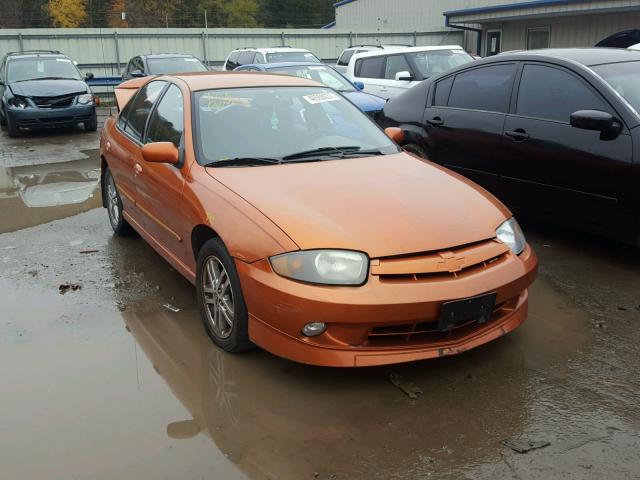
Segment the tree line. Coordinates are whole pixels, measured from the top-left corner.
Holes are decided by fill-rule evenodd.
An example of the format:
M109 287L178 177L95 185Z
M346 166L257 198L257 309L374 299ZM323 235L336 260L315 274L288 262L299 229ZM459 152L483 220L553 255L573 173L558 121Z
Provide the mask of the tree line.
M1 0L0 5L0 28L61 27L65 28L102 27L122 28L137 27L204 27L206 22L209 28L222 27L303 27L316 28L334 20L333 0L23 0L19 2Z

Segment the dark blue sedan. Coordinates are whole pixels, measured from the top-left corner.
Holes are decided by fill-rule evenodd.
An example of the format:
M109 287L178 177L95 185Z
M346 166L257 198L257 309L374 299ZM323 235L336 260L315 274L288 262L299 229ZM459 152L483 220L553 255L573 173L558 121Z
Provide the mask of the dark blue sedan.
M324 84L339 92L348 99L361 110L373 118L377 113L381 111L385 103L385 99L361 91L363 87L359 82L353 83L330 66L316 63L306 62L288 62L284 63L258 64L243 65L233 71L256 71L274 73L278 73L305 78L311 79Z

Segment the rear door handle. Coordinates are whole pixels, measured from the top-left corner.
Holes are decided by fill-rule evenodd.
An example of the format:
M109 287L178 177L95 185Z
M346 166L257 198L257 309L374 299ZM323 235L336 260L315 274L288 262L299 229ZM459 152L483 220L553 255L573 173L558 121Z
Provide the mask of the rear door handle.
M429 120L427 120L427 123L435 127L441 126L444 125L444 121L439 117L434 117L433 119Z
M504 134L509 137L513 139L515 141L522 141L526 140L530 138L530 136L524 129L518 128L518 129L511 131L505 131Z
M139 163L135 163L134 166L134 171L135 175L140 175L142 172L142 167Z

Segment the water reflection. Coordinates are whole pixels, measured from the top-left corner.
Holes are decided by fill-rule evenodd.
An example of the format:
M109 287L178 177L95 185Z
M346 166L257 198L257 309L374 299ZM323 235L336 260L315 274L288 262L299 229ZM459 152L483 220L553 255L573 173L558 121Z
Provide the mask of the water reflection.
M100 205L99 183L100 169L97 151L92 151L90 158L65 162L7 167L0 167L0 233L13 231L83 212Z

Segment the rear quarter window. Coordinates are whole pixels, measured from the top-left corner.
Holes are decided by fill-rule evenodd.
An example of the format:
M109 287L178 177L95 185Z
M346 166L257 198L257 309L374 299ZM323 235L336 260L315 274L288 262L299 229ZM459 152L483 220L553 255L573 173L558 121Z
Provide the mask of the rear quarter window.
M354 50L346 50L348 51L344 51L338 60L337 64L343 66L347 66L350 60L353 56L355 52Z

